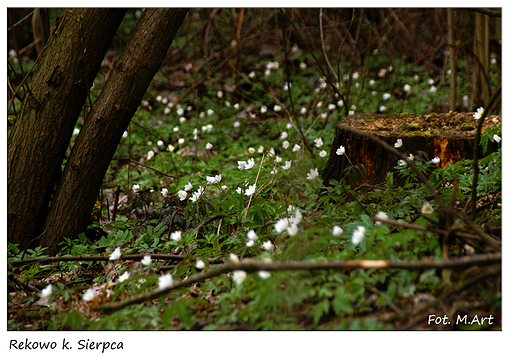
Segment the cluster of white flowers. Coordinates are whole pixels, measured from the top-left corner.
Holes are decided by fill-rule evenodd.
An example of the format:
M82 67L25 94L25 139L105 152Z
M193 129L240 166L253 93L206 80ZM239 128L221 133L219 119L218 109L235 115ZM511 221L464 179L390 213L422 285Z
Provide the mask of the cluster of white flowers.
M275 62L271 62L267 63L266 68L269 70L275 70L279 68L279 62L277 61L273 61Z
M213 177L211 176L207 176L206 178L207 182L211 184L220 183L221 181L221 175L217 175Z
M275 227L274 227L276 232L280 234L281 233L285 231L291 236L295 236L298 232L299 231L298 226L299 224L302 220L302 216L301 212L297 209L296 208L295 214L292 216L288 218L282 218L276 222Z
M248 241L246 242L246 246L248 247L252 247L257 239L259 238L254 230L250 230L249 232L248 230L247 237Z
M194 192L193 193L191 197L189 199L193 202L195 202L200 199L205 190L203 186L200 186L198 190Z
M254 158L250 158L247 162L245 161L238 161L238 168L241 170L245 169L246 170L250 169L255 166L255 163Z

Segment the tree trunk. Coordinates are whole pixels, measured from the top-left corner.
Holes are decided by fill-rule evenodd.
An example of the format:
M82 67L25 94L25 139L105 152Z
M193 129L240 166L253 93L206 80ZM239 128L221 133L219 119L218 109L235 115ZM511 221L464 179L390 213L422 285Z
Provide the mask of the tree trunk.
M187 9L149 9L144 12L132 34L119 60L88 115L85 123L76 141L71 154L67 161L49 211L41 241L42 245L48 247L51 254L59 250L58 243L64 238L75 238L77 234L85 230L90 220L90 215L104 176L122 135L129 124L149 84L160 67L170 45L187 12Z
M463 159L473 159L474 141L476 122L471 113L459 113L451 112L446 114L433 114L422 116L407 114L354 114L342 119L336 126L334 138L329 159L323 171L324 184L328 186L331 179L339 181L344 180L355 186L365 183L372 185L385 182L388 172L394 172L398 162L398 158L370 139L350 133L344 128L351 127L373 134L391 146L401 139L403 144L398 150L408 155L412 154L417 159L430 160L436 157L440 158L439 168ZM483 130L497 124L501 124L501 118L497 116L489 116L484 122ZM336 151L340 146L344 146L348 157L336 155ZM351 167L351 163L355 165L362 164L366 170L366 174L361 173L356 169ZM490 143L487 153L498 146ZM356 178L352 180L352 172ZM400 178L395 178L397 184Z
M65 9L61 16L61 21L46 50L42 55L30 84L30 91L26 95L15 125L8 138L8 241L26 248L31 241L38 237L41 233L51 198L61 170L61 166L76 122L101 62L124 15L126 10L114 9Z

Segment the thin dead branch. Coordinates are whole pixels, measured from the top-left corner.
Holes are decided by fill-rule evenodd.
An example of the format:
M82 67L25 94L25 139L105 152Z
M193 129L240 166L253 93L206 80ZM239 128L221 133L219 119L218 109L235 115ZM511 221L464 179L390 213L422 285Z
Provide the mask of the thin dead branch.
M176 282L170 286L160 289L156 289L144 294L118 302L105 303L93 308L94 311L105 311L110 312L120 310L130 305L153 299L177 289L185 287L195 283L237 270L242 270L247 272L266 271L294 271L303 270L307 271L320 270L379 269L443 269L465 267L477 265L497 263L501 262L501 253L493 253L484 255L466 256L448 260L406 261L366 260L330 261L316 262L275 262L269 263L250 260L237 263L228 262L222 266L208 270L204 272L193 275L181 281Z

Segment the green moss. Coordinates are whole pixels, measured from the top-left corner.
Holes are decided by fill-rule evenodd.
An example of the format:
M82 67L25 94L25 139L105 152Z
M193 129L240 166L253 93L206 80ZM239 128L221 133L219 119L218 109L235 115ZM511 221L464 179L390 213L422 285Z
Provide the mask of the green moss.
M463 123L461 124L459 129L462 131L467 131L474 130L474 126L471 124L467 123Z

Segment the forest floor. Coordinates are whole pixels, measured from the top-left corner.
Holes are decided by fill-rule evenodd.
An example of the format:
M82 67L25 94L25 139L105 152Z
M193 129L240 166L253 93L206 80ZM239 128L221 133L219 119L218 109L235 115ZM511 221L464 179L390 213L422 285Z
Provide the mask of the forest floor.
M89 229L75 240L65 239L57 256L49 258L44 249L19 250L15 245L8 245L9 272L8 325L9 330L318 330L501 329L501 256L497 249L501 239L501 127L499 120L488 119L482 134L478 184L473 185L473 161L469 157L445 163L397 140L405 126L421 133L429 130L420 124L431 113L447 114L450 91L445 69L389 57L383 50L373 51L367 64L343 67L338 79L323 74L323 61L316 62L310 52L293 43L283 43L289 52L266 50L270 41L256 42L258 36L245 37L236 56L228 57L235 49L231 44L218 51L209 43L185 40L186 32L173 48L155 78L120 143L104 182ZM405 112L415 115L369 131L385 129L397 137L389 143L407 156L432 185L425 185L408 161L400 160L385 175L385 181L373 185L362 182L363 167L349 161L350 152L332 145L336 124L345 117L367 112L375 117ZM472 83L460 79L461 115L469 118L451 128L473 138L478 120L473 119L477 107L467 105ZM335 179L323 183L323 175L328 159L344 159L346 169ZM109 54L101 72L107 74L116 56ZM472 191L476 190L475 217L470 219ZM99 74L93 96L103 88L104 76ZM340 95L330 87L335 84L343 94L350 86L350 95ZM449 325L438 325L445 315L451 320ZM195 20L188 22L194 32L200 25ZM205 45L215 56L204 56ZM491 64L495 76L499 68Z

